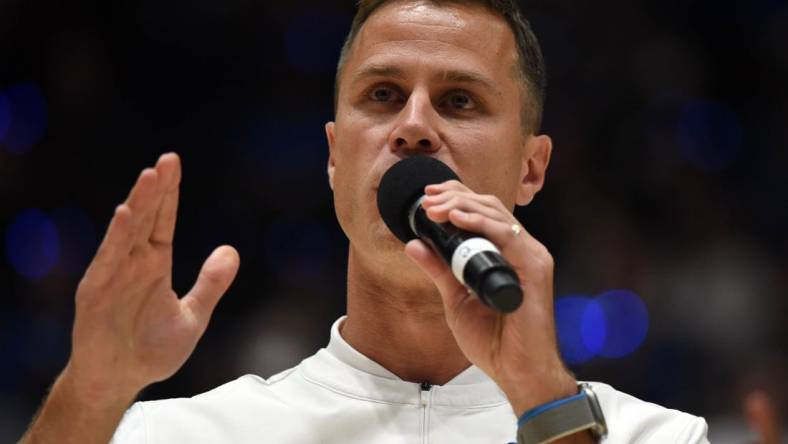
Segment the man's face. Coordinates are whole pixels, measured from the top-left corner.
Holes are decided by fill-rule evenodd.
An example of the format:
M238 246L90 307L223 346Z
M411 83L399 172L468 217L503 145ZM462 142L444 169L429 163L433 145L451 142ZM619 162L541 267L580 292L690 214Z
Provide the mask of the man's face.
M380 218L376 204L377 187L384 172L400 159L416 154L428 154L448 164L473 191L482 194L495 194L508 208L531 198L523 195L522 181L528 167L523 161L529 137L523 134L521 123L521 92L517 70L517 53L513 35L505 20L478 6L448 4L439 6L419 1L402 1L389 4L376 11L368 20L357 37L341 75L336 120L326 126L330 148L329 173L338 220L355 250L387 262L404 260L402 245L389 231Z

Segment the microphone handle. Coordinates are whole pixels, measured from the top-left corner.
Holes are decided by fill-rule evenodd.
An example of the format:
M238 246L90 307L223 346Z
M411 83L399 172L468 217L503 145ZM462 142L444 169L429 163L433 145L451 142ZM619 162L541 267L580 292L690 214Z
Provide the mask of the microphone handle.
M509 313L517 309L521 304L523 295L518 276L496 247L488 240L476 234L458 228L449 223L439 224L429 219L420 203L421 198L412 208L409 221L414 233L440 255L447 264L451 267L456 278L479 297L483 303L494 309L503 313Z

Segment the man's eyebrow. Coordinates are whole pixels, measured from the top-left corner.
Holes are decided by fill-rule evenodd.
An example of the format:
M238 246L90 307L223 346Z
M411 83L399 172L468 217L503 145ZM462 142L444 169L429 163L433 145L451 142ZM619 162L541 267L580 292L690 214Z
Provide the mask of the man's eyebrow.
M448 70L443 72L441 76L440 75L441 80L456 83L460 83L477 84L491 91L497 95L500 95L500 91L493 84L493 83L483 76L475 72L463 70Z
M353 82L371 77L387 77L401 79L405 78L404 72L398 67L390 65L369 64L359 68L353 75Z
M475 84L480 85L498 95L500 95L500 91L485 77L475 72L464 70L444 70L436 77L441 81L445 82ZM369 64L359 68L358 70L354 72L352 81L357 81L372 77L385 77L398 79L402 79L406 78L405 72L400 68L396 66L385 64Z

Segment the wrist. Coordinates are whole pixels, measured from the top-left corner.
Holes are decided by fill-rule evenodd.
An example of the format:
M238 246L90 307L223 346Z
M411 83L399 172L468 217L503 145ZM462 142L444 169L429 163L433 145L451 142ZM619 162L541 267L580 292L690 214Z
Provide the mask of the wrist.
M57 378L44 404L20 442L25 444L58 442L88 444L109 442L129 404L133 401L136 394L124 391L86 389L89 385L75 377L72 368L67 365L63 372Z
M523 413L541 405L577 394L578 390L577 382L573 376L564 370L548 377L534 378L528 378L519 383L511 382L504 387L502 389L508 398L516 416L520 417Z
M58 393L87 410L111 410L121 408L125 409L136 397L143 387L138 388L134 386L121 384L109 379L96 379L85 376L70 361L58 377L51 391Z

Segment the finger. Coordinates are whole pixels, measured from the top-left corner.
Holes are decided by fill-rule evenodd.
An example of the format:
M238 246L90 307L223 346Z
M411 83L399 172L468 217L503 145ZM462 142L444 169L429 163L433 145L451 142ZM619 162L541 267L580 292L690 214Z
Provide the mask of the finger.
M119 261L126 257L131 250L139 222L139 215L144 209L144 203L156 189L157 176L154 170L147 168L140 173L125 202L117 207L101 245L97 251L96 256L86 272L86 276L103 275L107 273L113 273Z
M521 267L529 272L545 272L544 268L552 268L552 258L545 247L518 224L519 232L515 234L512 224L495 220L476 213L467 213L456 209L449 212L449 221L458 228L482 235L498 246L502 253L512 265Z
M171 157L168 162L163 161L170 156L161 155L154 168L157 178L156 188L150 198L143 203L146 209L141 218L136 235L136 240L135 245L140 246L147 245L150 241L151 236L164 198L165 192L170 182L173 180L175 172L171 165L168 167L163 167L163 163L171 163Z
M132 215L131 227L134 244L137 245L142 242L141 232L143 228L146 218L150 218L155 212L155 200L158 193L158 183L159 179L158 174L154 168L146 168L141 173L135 185L130 192L125 204L131 209Z
M457 180L450 180L439 184L432 184L425 187L425 194L429 196L439 194L449 190L466 191L473 191L461 182Z
M461 196L471 198L489 207L498 209L502 211L511 212L511 209L507 208L497 196L486 194L480 194L471 189L461 182L455 180L451 180L440 184L429 185L425 187L425 198L422 204L426 206L438 204L446 201L455 196Z
M156 168L160 175L163 177L162 182L163 195L150 237L150 241L158 244L171 245L173 241L176 221L179 198L179 188L181 177L181 166L179 156L175 153L167 153L162 156L159 161Z
M501 201L495 195L489 195L479 194L467 189L465 190L450 189L438 193L427 195L422 202L422 206L426 207L439 205L456 198L468 199L477 201L482 204L491 208L498 209L504 211L508 211Z
M133 212L141 210L149 197L155 193L158 180L158 175L154 168L145 168L139 175L127 198L124 202Z
M440 257L421 240L417 239L407 243L405 247L405 253L433 282L436 286L440 294L447 309L452 310L466 298L469 297L467 290L461 283L457 281L448 265L443 262Z
M497 221L511 225L517 221L511 213L501 208L489 205L486 199L478 195L454 195L456 196L440 204L432 206L425 206L425 210L429 218L434 221L439 223L443 223L449 221L449 213L455 209L463 211L467 213L476 213Z
M132 214L130 209L126 204L121 204L116 208L103 240L98 249L95 257L85 274L92 279L98 279L100 283L111 277L122 260L127 257L132 247L131 224Z
M779 415L777 413L773 403L766 393L760 391L756 391L749 394L745 400L745 412L748 422L758 438L758 444L779 444L781 439L782 434Z
M519 234L515 234L512 228L514 224L509 221L503 221L486 215L479 212L470 212L457 208L453 208L448 213L448 220L457 227L462 229L483 235L501 248L505 247L513 241L519 241L527 239L530 235L522 228Z
M206 325L217 303L227 290L237 274L240 262L239 253L231 246L222 246L213 251L211 255L207 258L192 289L181 301L182 306L189 311L201 325Z

